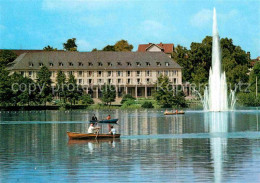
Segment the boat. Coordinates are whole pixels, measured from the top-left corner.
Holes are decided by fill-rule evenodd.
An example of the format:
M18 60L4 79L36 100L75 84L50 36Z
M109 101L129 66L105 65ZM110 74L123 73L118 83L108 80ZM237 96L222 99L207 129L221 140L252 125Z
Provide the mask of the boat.
M111 119L109 120L96 120L98 121L91 120L90 123L117 123L118 119Z
M95 144L98 143L96 144L101 143L107 143L120 142L120 138L105 138L103 139L69 139L68 144L69 145L80 144L95 143Z
M103 139L116 138L120 138L120 134L114 134L116 135L110 134L85 134L74 132L67 132L67 134L70 140L71 139Z
M164 112L164 115L174 115L185 114L185 112L183 111L178 111L177 113L175 112Z

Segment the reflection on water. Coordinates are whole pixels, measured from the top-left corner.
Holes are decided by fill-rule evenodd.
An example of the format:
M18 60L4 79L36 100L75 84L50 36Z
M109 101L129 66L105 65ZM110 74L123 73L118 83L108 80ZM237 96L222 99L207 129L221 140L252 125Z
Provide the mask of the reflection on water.
M185 115L173 116L164 116L163 111L153 110L138 110L122 111L97 110L93 111L73 111L69 112L51 111L39 113L1 113L0 130L0 182L55 182L85 182L89 181L98 182L121 182L125 181L144 182L254 182L260 179L260 144L258 128L258 122L259 112L237 112L205 113L201 111L188 111ZM67 140L66 131L86 132L89 125L87 121L94 113L103 119L107 114L113 114L114 118L119 118L119 125L115 125L122 135L122 139L96 140ZM102 125L103 132L107 132L107 125Z

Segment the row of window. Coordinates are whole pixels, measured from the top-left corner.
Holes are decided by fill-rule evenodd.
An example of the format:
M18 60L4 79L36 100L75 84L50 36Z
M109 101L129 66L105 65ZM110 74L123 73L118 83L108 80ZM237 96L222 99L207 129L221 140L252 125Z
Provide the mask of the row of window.
M107 72L101 71L97 71L97 77L104 77L106 73L106 77L111 77L115 76L114 74L115 72L116 76L121 77L123 76L123 71L105 71ZM126 71L126 77L129 77L134 76L133 72L134 74L135 72L135 76L139 77L145 74L145 76L152 76L152 71ZM88 76L89 77L93 77L94 75L94 71L77 71L77 76L80 77ZM169 71L165 70L167 71L157 71L157 76L161 75L162 74L169 76L176 76L178 75L178 71ZM35 71L29 71L28 74L29 76L33 76L34 72ZM74 71L67 71L67 74L70 75L70 74L74 75ZM54 77L55 77L55 71L51 71L51 76ZM21 71L20 74L25 75L25 72L23 71Z
M70 66L75 66L73 65L81 67L85 65L81 62L76 63L72 62L68 62L69 67ZM126 62L127 67L128 66L131 66L135 63L130 62ZM140 62L136 62L135 65L139 67L143 64ZM58 62L58 66L62 67L63 65L64 67L64 63L62 62ZM152 64L149 62L145 62L144 66L149 66ZM33 67L34 65L34 63L33 62L29 62L29 67ZM87 64L89 67L93 66L93 63L92 62L88 62ZM106 63L109 67L113 66L113 63L109 62ZM162 66L162 63L160 62L156 62L156 66ZM101 62L98 62L98 66L100 66L100 67L104 65L106 65ZM116 65L117 66L121 66L124 65L120 62L117 62ZM49 62L49 66L52 67L54 66L54 63L53 62ZM41 61L40 63L39 61L38 66L42 67L44 65ZM170 66L170 63L169 62L165 62L165 66Z

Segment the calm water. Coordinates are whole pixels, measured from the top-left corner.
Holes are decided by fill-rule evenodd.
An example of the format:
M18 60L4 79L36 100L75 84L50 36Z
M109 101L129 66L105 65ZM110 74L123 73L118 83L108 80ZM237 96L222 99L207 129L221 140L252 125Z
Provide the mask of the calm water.
M256 110L239 110L234 112L206 113L202 111L186 111L186 115L172 116L164 116L162 110L100 110L90 111L81 110L77 111L60 111L0 112L0 182L107 182L260 182L260 122L260 112ZM94 113L101 119L110 114L115 118L119 118L119 125L114 126L122 135L121 140L111 141L77 141L67 140L66 131L87 132L88 125L87 121ZM107 133L107 125L102 125L102 132Z

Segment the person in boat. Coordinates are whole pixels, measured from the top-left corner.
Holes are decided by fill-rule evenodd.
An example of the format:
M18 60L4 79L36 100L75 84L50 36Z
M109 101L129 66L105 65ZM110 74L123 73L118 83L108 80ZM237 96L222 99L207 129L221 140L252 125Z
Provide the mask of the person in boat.
M116 133L116 129L112 126L111 125L111 129L109 133L110 134L111 134L115 135Z
M92 121L97 121L97 116L96 118L95 114L93 114L92 119Z
M109 120L111 120L111 116L109 114L106 119Z
M95 124L91 123L88 129L88 133L91 134L97 133L95 132L101 128L99 127L94 127L94 125Z

